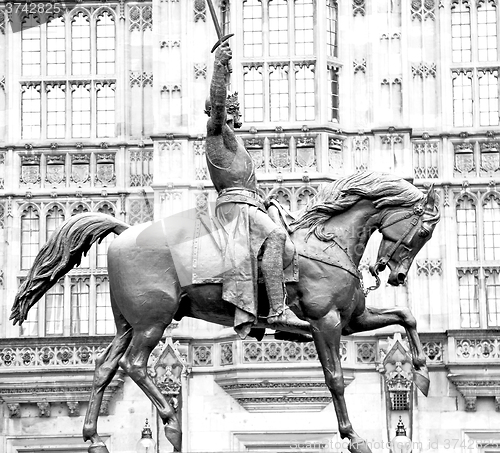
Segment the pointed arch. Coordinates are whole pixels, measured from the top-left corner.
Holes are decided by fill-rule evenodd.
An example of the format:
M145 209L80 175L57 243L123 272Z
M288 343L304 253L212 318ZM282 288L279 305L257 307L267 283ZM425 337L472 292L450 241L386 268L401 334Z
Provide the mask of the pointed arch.
M284 207L288 210L292 210L292 194L290 190L284 187L280 187L276 189L274 189L270 192L269 197L275 198Z
M478 259L477 244L477 198L469 193L463 193L456 199L456 213L457 235L457 245L458 261L474 261Z
M57 228L59 226L64 222L65 218L65 209L61 204L57 203L53 203L46 208L45 213L45 221L46 231L45 240L48 240Z
M484 254L484 259L488 261L496 261L500 260L500 193L491 191L484 195L482 199L483 215L483 232Z
M25 270L30 268L37 253L38 253L40 244L40 212L37 206L31 204L27 204L22 209L20 219L20 232L21 236L20 240L21 248L21 269Z

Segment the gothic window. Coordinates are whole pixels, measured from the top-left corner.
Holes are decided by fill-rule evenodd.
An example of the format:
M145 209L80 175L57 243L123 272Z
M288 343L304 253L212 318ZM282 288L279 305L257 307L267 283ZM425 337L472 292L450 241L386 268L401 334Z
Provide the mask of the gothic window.
M96 277L96 325L95 329L97 335L104 334L113 334L115 330L115 324L110 302L109 281L108 277Z
M109 246L116 236L117 235L111 234L101 240L101 242L96 244L96 268L107 268L107 251ZM106 203L99 207L98 212L109 215L114 216L114 211L113 207Z
M329 113L329 121L339 121L339 82L338 67L333 67L333 66L328 69L330 94Z
M20 336L38 336L38 317L39 305L35 304L29 311L26 319L20 327Z
M90 22L89 15L81 11L72 16L71 29L72 66L72 75L79 75L90 74L91 55Z
M265 122L286 123L292 121L314 121L318 115L315 95L316 73L316 20L318 4L315 0L274 0L270 1L246 0L243 4L243 25L242 29L243 47L243 93L242 106L244 122ZM329 2L321 7L321 12L329 11L328 26L328 37L332 46L336 47L336 2Z
M40 24L31 16L25 17L21 34L21 66L23 77L21 84L21 127L23 139L88 139L115 136L116 58L116 28L114 11L107 8L101 8L93 15L81 6L65 12L62 16Z
M244 68L244 97L243 101L244 107L243 114L247 122L262 122L264 119L264 102L263 70L262 66L248 66Z
M496 268L492 269L485 269L486 285L487 320L488 327L500 327L500 269Z
M499 126L499 82L498 71L500 64L497 29L499 16L496 0L481 0L473 3L466 0L452 0L451 18L452 82L453 104L453 122L455 127Z
M460 312L460 327L471 328L500 326L500 268L498 264L500 257L500 196L495 192L488 192L484 194L475 193L476 197L468 194L461 195L457 200L456 211L458 251L458 257L459 265L457 269Z
M270 109L270 120L275 121L284 122L289 121L289 67L285 66L277 65L270 68L269 85L270 101L269 105Z
M485 198L483 206L484 243L484 258L488 261L500 260L500 200L498 197L490 196Z
M39 20L35 15L30 15L25 17L22 23L21 37L22 41L22 74L24 77L39 76L41 71L41 30Z
M88 277L75 277L71 279L71 335L82 335L89 334L90 290L90 282Z
M63 335L64 309L64 286L59 281L49 290L47 292L45 296L45 331L46 335Z
M314 66L301 65L303 66L296 66L296 98L295 102L296 110L296 121L307 121L315 119L314 101L315 97L315 89Z
M46 219L46 242L50 238L58 226L60 226L64 220L64 213L62 209L58 206L54 206L47 212Z
M40 84L25 84L20 88L22 89L21 98L22 131L22 139L39 139L41 134L41 88Z
M47 75L65 75L66 68L65 33L65 20L61 17L54 18L47 23L47 48L46 52L47 56Z
M54 83L52 84L46 84L47 119L47 138L51 139L64 138L65 136L66 112L66 84Z
M472 328L480 326L479 301L479 283L477 270L465 269L463 270L459 270L458 274L459 282L459 296L461 320L460 327L467 327Z
M468 197L464 197L459 202L456 209L457 229L458 259L460 261L465 261L476 260L477 256L477 234L476 213L476 209L473 198Z
M113 16L109 12L105 11L99 16L96 22L96 49L97 71L98 74L115 74L115 28Z
M244 51L244 57L257 57L262 56L263 50L263 12L261 0L246 0L243 4L243 40L245 44L243 47Z
M38 210L32 206L27 206L21 214L21 269L29 269L31 266L35 257L39 250L40 236L40 220Z
M338 9L337 0L327 0L327 41L328 57L337 57L338 48L337 43L337 33L338 13Z

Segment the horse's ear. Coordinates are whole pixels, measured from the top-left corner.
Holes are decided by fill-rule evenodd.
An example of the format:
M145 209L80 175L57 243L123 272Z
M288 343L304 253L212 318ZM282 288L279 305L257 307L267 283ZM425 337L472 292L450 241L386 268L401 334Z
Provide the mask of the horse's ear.
M434 183L433 185L432 183L427 192L426 198L426 202L425 202L427 210L432 211L434 207L435 203L435 196Z

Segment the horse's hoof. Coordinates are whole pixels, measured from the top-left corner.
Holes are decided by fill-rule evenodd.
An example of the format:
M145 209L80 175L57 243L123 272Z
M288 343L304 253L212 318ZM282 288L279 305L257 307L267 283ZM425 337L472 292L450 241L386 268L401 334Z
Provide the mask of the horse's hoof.
M426 366L422 366L419 370L413 370L413 378L414 382L418 389L422 392L424 396L428 396L429 389L430 383L429 374L428 370Z
M94 444L89 447L88 450L89 453L109 453L109 451L105 445L103 444Z
M174 448L174 452L181 452L182 446L182 432L179 430L168 425L166 425L164 429L165 429L165 435Z
M368 446L365 440L358 439L360 440L351 440L348 450L352 453L372 453L371 449Z

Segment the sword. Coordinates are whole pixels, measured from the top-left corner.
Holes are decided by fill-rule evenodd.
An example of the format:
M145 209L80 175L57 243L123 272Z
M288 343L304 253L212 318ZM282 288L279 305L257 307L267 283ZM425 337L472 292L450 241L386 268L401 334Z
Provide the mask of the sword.
M218 20L214 6L212 0L207 0L208 5L214 25L217 33L218 41L212 48L211 53L213 53L223 42L227 41L230 37L234 36L234 33L223 35L223 32ZM232 73L230 65L228 61L228 71Z

